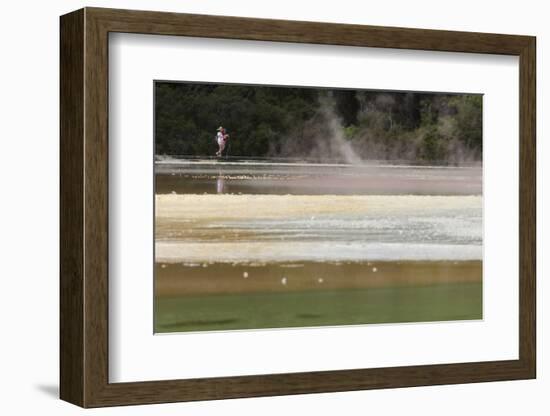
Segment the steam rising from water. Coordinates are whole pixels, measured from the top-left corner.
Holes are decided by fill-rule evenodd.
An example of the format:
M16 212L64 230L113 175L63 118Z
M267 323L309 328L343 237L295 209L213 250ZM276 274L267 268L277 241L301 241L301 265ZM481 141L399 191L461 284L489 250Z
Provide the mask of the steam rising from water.
M352 144L345 138L343 125L341 120L336 114L334 101L332 97L324 97L320 99L320 108L314 116L309 121L305 123L305 128L283 140L278 149L272 148L270 152L271 156L278 157L292 157L296 155L305 155L309 159L321 162L341 162L349 164L360 164L364 161L353 148Z
M421 126L413 130L404 130L394 123L390 108L395 98L389 94L382 94L378 98L376 107L385 111L365 108L358 112L358 118L363 120L357 125L350 126L351 131L348 136L342 120L337 114L335 100L330 93L319 98L319 108L311 118L287 137L272 145L269 152L269 157L303 157L315 162L330 163L363 164L368 161L390 161L390 163L411 163L459 166L481 166L479 149L468 147L463 139L457 135L454 119L450 117L441 117L436 124L430 127ZM434 156L440 157L434 161Z
M311 151L310 156L321 161L333 159L339 159L346 163L353 164L359 164L363 162L361 158L354 150L350 142L345 139L343 126L340 119L336 115L333 101L327 98L321 101L321 115L325 122L326 132L318 134L321 139L316 142L317 145Z

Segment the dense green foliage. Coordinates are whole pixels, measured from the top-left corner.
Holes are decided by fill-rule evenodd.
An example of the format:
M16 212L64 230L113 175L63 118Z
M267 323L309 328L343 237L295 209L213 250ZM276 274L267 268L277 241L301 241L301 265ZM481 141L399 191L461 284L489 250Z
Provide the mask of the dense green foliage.
M314 160L341 160L350 161L380 159L453 163L480 161L482 152L482 95L381 92L360 90L337 90L302 88L156 82L155 87L155 139L157 155L189 155L198 156L213 155L217 148L215 141L216 128L222 124L230 135L228 150L232 156L310 158Z

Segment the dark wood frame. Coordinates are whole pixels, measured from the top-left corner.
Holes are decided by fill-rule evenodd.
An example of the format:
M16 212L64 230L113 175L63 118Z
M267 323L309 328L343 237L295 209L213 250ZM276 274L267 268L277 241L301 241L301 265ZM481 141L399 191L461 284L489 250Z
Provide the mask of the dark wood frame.
M62 399L83 407L90 407L340 391L507 380L529 379L536 377L535 256L536 247L535 84L536 41L535 37L291 21L92 8L85 8L63 16L60 20L61 112L60 249L60 395ZM520 74L520 173L519 334L519 360L514 360L281 374L126 383L109 383L108 376L108 63L108 36L109 32L117 32L358 46L509 55L519 56Z

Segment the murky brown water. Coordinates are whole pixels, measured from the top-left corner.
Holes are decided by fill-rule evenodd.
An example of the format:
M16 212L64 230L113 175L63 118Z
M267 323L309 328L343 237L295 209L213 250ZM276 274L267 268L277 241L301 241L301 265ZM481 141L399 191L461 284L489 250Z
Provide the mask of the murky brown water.
M279 292L346 289L361 289L404 286L425 286L450 283L481 283L482 267L481 261L467 261L455 262L441 261L433 262L413 261L369 262L357 262L328 263L314 262L297 262L232 264L218 263L156 263L156 296L169 296L219 294L239 294L257 292Z

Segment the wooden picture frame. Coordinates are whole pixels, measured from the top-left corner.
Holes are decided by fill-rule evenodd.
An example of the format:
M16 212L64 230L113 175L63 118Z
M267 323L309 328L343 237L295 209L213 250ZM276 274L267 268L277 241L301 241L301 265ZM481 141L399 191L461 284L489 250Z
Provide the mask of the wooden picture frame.
M535 277L536 249L535 56L535 37L291 21L92 8L86 8L62 16L60 20L61 112L60 247L60 395L62 399L83 407L93 407L311 393L524 379L536 378ZM520 76L520 107L519 272L519 360L514 360L297 373L122 383L110 383L108 377L108 170L108 36L110 32L305 43L509 55L519 56Z

